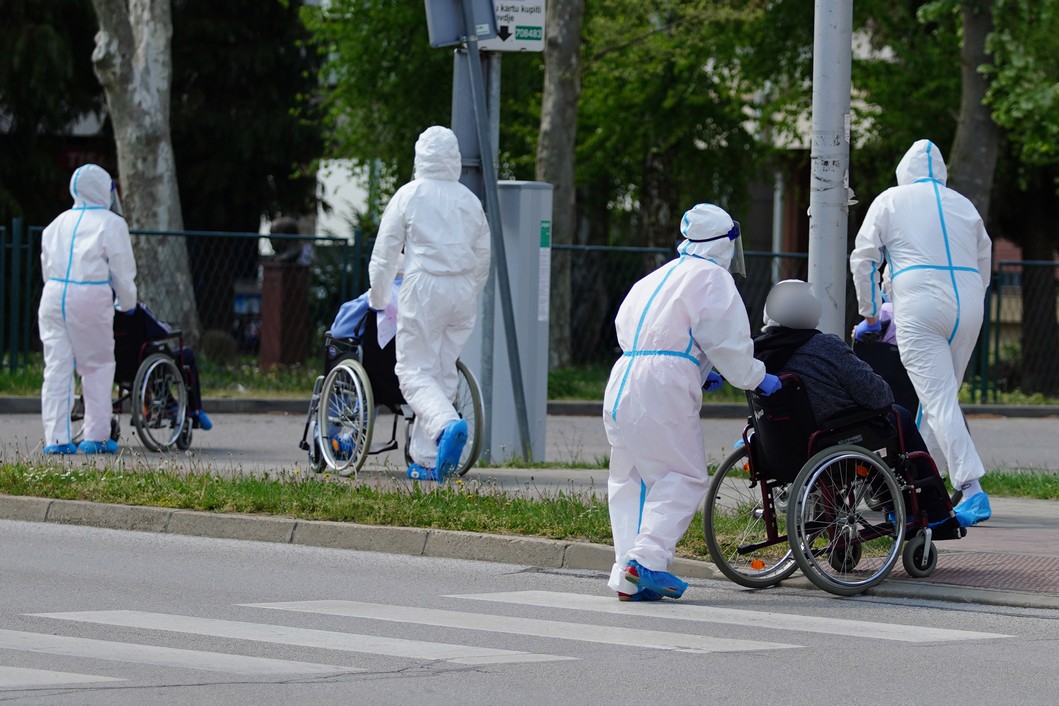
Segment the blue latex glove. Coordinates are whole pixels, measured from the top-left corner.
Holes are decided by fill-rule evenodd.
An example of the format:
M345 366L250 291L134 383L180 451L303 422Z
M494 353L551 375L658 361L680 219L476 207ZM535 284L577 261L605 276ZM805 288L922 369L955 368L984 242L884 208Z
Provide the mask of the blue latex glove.
M715 371L710 371L707 376L705 383L703 386L704 391L708 393L717 390L724 384L724 380L720 374Z
M854 329L853 336L857 341L876 337L871 334L878 334L881 332L882 324L881 320L877 320L874 324L870 324L866 320L862 320Z
M774 375L766 373L764 378L757 388L757 391L766 396L770 395L781 389L782 384L779 378Z

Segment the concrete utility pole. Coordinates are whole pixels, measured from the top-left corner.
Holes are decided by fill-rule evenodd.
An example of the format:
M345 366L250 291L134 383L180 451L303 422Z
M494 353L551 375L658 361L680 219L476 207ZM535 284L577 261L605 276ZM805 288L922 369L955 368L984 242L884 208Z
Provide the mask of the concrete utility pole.
M848 269L847 245L849 190L850 107L852 36L852 0L815 0L812 123L809 258L809 281L823 308L819 330L845 337L846 284Z

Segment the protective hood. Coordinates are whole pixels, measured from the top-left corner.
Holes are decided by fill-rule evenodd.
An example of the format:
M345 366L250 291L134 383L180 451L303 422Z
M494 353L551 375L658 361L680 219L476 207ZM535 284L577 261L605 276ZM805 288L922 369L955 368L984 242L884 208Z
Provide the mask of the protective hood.
M809 283L795 278L778 282L768 294L765 305L763 319L765 326L763 330L773 327L780 326L792 329L817 329L823 307L813 293Z
M458 181L463 166L457 137L450 129L440 126L433 126L426 129L419 137L415 146L414 175L417 180L421 178Z
M923 139L915 142L902 158L896 170L896 174L898 185L904 185L911 184L924 179L933 179L944 185L947 179L947 169L940 150L929 140Z
M111 203L112 197L113 180L107 171L95 164L87 164L75 170L70 180L70 193L74 200L74 208L86 206L109 208Z
M714 204L701 203L686 212L682 219L680 229L685 241L678 246L679 253L709 260L724 268L737 273L744 273L741 262L737 263L737 259L741 261L741 245L738 236L733 239L730 235L736 227L736 223L728 213Z

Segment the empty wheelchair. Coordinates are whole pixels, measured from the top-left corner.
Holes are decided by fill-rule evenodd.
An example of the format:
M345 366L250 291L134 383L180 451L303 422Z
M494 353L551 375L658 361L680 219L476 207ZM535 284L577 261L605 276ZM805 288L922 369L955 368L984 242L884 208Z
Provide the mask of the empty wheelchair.
M119 393L113 401L110 438L118 442L121 433L120 416L128 403L132 423L143 446L151 451L185 450L191 447L193 424L188 403L188 390L193 373L185 361L181 329L171 327L161 322L141 303L131 314L114 314L115 380ZM83 418L83 399L75 401L71 418L75 422ZM73 439L76 444L82 435L80 430Z
M341 476L350 476L359 471L368 456L398 449L397 433L400 420L405 420L404 455L406 464L412 463L408 448L415 417L402 396L394 369L396 361L395 341L391 340L384 348L378 345L376 317L372 312L364 312L350 337L333 336L330 330L325 335L325 374L318 377L315 383L300 447L307 452L310 468L317 472L329 470ZM458 384L454 403L457 413L468 422L468 439L460 458L457 474L464 475L479 458L484 432L482 399L478 384L473 374L461 361L457 361ZM372 444L375 421L382 410L393 414L390 439Z
M937 564L936 540L955 539L966 534L955 519L946 489L928 453L906 450L895 410L867 411L840 418L820 427L815 423L803 385L795 376L783 375L784 388L768 397L748 392L750 412L741 445L717 468L704 504L704 533L709 553L719 570L732 581L750 588L765 588L791 576L798 568L815 585L835 595L854 596L883 581L901 558L906 572L913 577L930 576Z

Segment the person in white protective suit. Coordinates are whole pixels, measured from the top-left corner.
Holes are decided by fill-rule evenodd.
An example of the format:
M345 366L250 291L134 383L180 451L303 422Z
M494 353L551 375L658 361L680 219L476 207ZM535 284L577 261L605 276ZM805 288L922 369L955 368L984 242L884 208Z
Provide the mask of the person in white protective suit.
M408 470L409 478L445 481L456 469L469 432L466 421L460 418L453 404L458 384L456 362L475 326L479 300L490 270L490 229L480 199L459 181L462 165L457 137L450 129L434 125L426 129L415 142L414 179L397 190L384 211L369 266L369 305L376 310L384 310L390 302L391 289L403 255L404 278L398 295L395 368L402 394L416 416L410 445L411 465Z
M764 364L754 358L747 312L729 269L742 271L738 224L719 206L702 203L685 212L679 229L685 239L677 248L679 256L634 284L617 312L615 327L622 354L612 369L605 392L603 418L611 451L608 490L615 559L608 585L623 600L658 600L663 597L680 598L688 584L666 570L674 557L676 544L686 531L708 488L708 468L699 417L703 392L719 388L724 380L741 389L759 389L767 395L781 388L779 378L766 373Z
M42 415L45 453L54 454L117 452L117 443L110 438L111 398L115 369L113 323L116 308L123 312L132 312L137 304L136 267L126 220L110 209L116 204L116 187L110 175L102 168L91 163L75 170L69 185L74 204L43 230L41 258L44 284L38 315L45 362L42 390ZM74 402L74 372L80 373L85 407L83 424L84 440L77 448L72 444L71 411Z
M938 147L926 139L915 142L903 157L896 170L898 185L881 193L869 207L849 261L857 296L859 312L865 319L853 330L856 339L879 330L881 295L878 273L886 261L893 302L893 320L901 359L921 403L917 423L934 458L944 459L956 495L963 498L954 511L964 527L989 519L991 512L987 495L982 492L979 479L986 473L959 408L958 391L982 325L985 293L990 279L991 242L979 213L968 199L946 186L947 169Z

